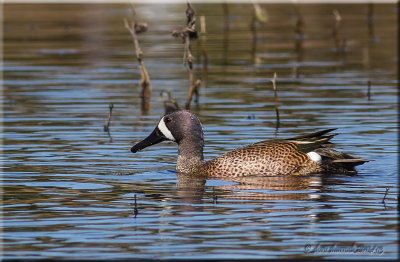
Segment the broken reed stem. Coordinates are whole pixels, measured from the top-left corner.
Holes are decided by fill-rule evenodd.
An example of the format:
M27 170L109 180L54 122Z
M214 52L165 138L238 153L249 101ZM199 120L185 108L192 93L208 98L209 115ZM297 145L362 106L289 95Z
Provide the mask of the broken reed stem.
M202 83L200 79L198 79L195 84L194 92L195 96L195 103L198 104L199 102L199 87L201 83Z
M194 93L196 97L195 99L197 103L198 101L198 96L199 96L198 92L198 88L201 82L202 81L198 79L195 84L194 82L193 84L193 73L191 72L190 76L189 74L190 82L191 82L190 89L189 91L187 100L185 106L186 109L190 109L190 104Z
M256 20L254 12L253 13L250 29L251 29L252 36L251 41L252 46L251 47L252 60L254 64L256 63L257 53L257 42L258 44L257 37L257 31Z
M252 33L252 41L256 41L257 35L256 20L256 18L254 12L253 13L253 14L250 28Z
M266 23L268 19L268 16L266 10L261 7L259 3L253 2L253 16L251 24L251 28L253 35L253 41L257 40L257 25Z
M295 33L294 42L296 57L296 62L299 62L294 64L293 71L293 75L297 78L301 77L300 76L300 70L299 65L300 63L303 59L303 50L304 30L304 20L302 14L301 14L298 6L294 4L294 8L297 18L294 33Z
M108 120L106 124L105 126L104 124L104 130L105 132L109 132L109 128L111 120L112 115L113 103L110 103L109 106L109 111Z
M367 16L368 32L369 40L373 40L374 38L373 18L373 3L369 3L368 6Z
M138 213L137 198L135 193L134 198L134 218L136 218L139 212Z
M185 35L185 41L184 58L184 64L188 66L191 71L193 67L193 56L191 52L190 39L189 35Z
M216 192L215 191L215 187L213 187L213 204L217 204L218 197L217 196Z
M195 15L195 11L189 2L187 4L187 8L185 12L187 19L187 24L185 28L180 27L176 28L171 31L172 36L177 37L182 39L184 44L184 59L183 64L187 67L189 75L190 88L185 108L190 110L190 105L192 98L194 92L198 96L198 92L195 89L198 87L194 81L193 68L193 56L191 50L190 39L195 39L199 36L195 28L195 22L196 20ZM196 99L198 102L198 97Z
M208 57L206 45L207 38L206 35L206 21L205 16L201 16L200 18L201 26L200 42L202 57L202 61L201 80L201 84L204 88L206 85L206 80L208 68ZM195 103L198 104L199 102L199 95L198 88L196 88L195 91Z
M386 187L386 191L384 195L383 200L382 199L381 203L385 203L385 200L389 190L389 187Z
M186 109L190 109L190 105L194 91L195 87L193 69L193 65L192 60L193 62L193 57L190 49L190 38L188 34L185 37L185 54L184 52L185 63L188 67L189 76L189 80L190 84L188 96L185 106Z
M224 1L222 4L223 13L224 21L223 29L229 31L229 9L228 4Z
M229 47L229 38L230 26L229 9L228 5L225 1L223 4L222 2L223 20L223 36L222 45L224 46L222 55L224 64L227 64L227 60Z
M369 79L367 83L368 84L367 95L368 102L370 99L371 101L371 82Z
M135 48L136 55L141 73L141 77L140 84L142 88L141 93L142 105L141 103L142 111L148 112L149 108L149 104L150 100L151 90L150 78L144 65L142 57L142 51L140 48L137 36L136 29L137 25L135 19L136 21L136 14L133 6L132 4L131 9L132 16L131 27L129 24L127 19L124 19L124 24L126 28L130 33L132 37Z
M203 71L207 70L208 64L208 57L206 49L206 27L205 16L201 16L200 18L201 30L201 36L200 38L201 48L203 60L202 59L203 65Z
M181 109L181 108L174 98L172 96L170 92L166 90L162 90L160 93L161 99L162 99L165 111L165 114L168 114L173 112L176 110ZM168 97L168 99L165 98L163 94L166 93ZM169 104L170 103L172 104Z
M194 93L196 96L196 101L198 101L198 90L197 92L198 82L201 80L194 81L193 66L193 57L191 52L190 39L191 33L195 34L197 38L197 33L195 29L195 23L196 19L195 15L195 11L188 1L186 11L187 21L186 34L184 34L185 51L184 52L184 64L188 66L189 78L190 86L187 100L185 106L186 109L190 109L190 106L192 99Z
M200 18L201 32L200 30L201 34L205 34L206 33L206 29L205 16L200 16Z
M297 19L296 22L295 30L296 38L300 39L302 40L304 36L304 20L301 14L297 5L295 5L295 10Z
M340 49L340 41L338 36L339 26L342 19L338 10L334 8L333 13L335 21L335 22L332 33L333 38L336 51Z
M297 5L295 5L295 9L297 20L296 19L295 34L295 46L296 52L299 52L301 48L302 50L303 45L304 33L304 20Z
M278 129L280 125L280 119L279 115L278 100L277 94L276 81L277 75L275 71L273 79L271 81L273 85L274 95L274 100L276 116L276 129Z
M161 93L161 97L164 103L166 103L166 101L162 95L164 92L167 93L168 98L169 100L177 109L181 107L179 105L176 101L172 96L170 92L171 91L166 90L162 90Z

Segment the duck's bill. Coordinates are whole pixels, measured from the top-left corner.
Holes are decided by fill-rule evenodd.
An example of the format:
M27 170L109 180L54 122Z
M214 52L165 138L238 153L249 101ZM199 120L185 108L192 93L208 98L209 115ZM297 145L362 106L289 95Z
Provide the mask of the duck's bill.
M152 145L159 143L163 141L167 140L157 126L154 131L146 138L132 147L131 150L132 153L136 153L136 152L141 150Z

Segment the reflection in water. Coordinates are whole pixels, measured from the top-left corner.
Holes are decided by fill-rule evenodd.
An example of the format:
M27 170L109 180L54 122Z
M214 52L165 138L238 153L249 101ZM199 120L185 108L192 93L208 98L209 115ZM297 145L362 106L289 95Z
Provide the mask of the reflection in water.
M203 199L206 187L205 186L206 180L204 177L193 175L193 176L186 174L181 174L177 173L177 177L178 181L176 185L177 187L177 196L184 205L179 210L183 212L188 212L195 211L199 212L203 211L203 207L197 204L203 204Z
M304 32L304 20L302 15L299 9L298 5L293 5L296 15L296 19L295 34L294 39L295 49L294 47L296 59L294 63L293 64L293 70L292 74L297 78L299 78L300 74L300 66L299 66L303 60L304 55L303 52L303 42L305 37Z
M229 42L229 37L231 28L230 23L229 6L226 2L222 3L223 20L224 22L222 26L223 31L222 46L224 47L223 50L222 60L223 65L228 65L228 60L229 46L230 40Z
M313 199L317 196L312 193L323 191L320 176L265 176L261 177L238 177L226 178L229 183L213 187L213 191L218 189L219 193L212 192L217 198L236 199L281 200L298 200ZM182 198L183 202L194 203L200 202L207 188L205 185L206 183L206 178L196 175L181 174L177 172L178 184L177 182L178 194ZM298 191L305 191L306 193Z

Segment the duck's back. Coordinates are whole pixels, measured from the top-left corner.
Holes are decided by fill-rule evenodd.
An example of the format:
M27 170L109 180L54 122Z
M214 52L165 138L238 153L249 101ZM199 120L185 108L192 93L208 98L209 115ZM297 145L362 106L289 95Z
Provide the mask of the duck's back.
M307 154L300 151L296 143L283 140L266 140L230 151L206 163L201 171L210 177L226 177L249 176L267 176L280 175L303 174L314 173L320 171L319 163L312 161Z

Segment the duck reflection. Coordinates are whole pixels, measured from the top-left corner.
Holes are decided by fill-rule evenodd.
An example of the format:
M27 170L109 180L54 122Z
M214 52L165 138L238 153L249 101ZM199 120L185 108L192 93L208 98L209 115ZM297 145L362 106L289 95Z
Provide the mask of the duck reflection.
M177 186L178 192L177 190L177 195L180 200L184 203L191 204L203 204L203 197L205 193L206 189L206 177L193 174L194 175L183 173L177 173L177 180L178 178ZM196 206L188 205L183 206L184 211L199 211L203 209Z
M319 196L314 193L321 190L322 186L321 178L319 175L309 176L280 176L232 177L228 178L197 176L199 175L189 175L186 173L177 173L178 183L177 182L178 196L183 202L197 204L202 203L202 199L207 199L208 194L211 198L226 199L261 200L295 200L314 199ZM222 185L210 186L206 186L207 178L210 183L216 180L223 183L216 183Z

